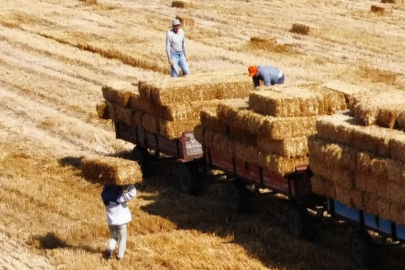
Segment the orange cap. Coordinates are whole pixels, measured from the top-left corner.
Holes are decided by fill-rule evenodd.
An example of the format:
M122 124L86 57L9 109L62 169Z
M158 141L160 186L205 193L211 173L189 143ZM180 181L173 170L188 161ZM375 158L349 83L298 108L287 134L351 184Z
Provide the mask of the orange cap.
M250 77L251 77L255 75L257 75L255 74L259 71L258 70L257 66L251 66L248 68L249 76Z

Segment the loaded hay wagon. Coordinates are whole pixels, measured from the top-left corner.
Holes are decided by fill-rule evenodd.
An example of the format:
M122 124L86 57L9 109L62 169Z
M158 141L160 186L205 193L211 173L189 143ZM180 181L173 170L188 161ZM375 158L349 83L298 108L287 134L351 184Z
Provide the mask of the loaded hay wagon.
M170 78L157 81L139 81L136 85L122 81L114 81L103 86L102 90L105 101L98 104L97 109L100 118L113 120L117 138L135 144L133 152L134 159L138 161L145 175L150 173L152 159L162 154L172 157L180 162L177 171L178 179L182 190L187 193L194 194L199 192L202 184L198 176L199 162L203 154L202 145L194 139L193 128L200 123L199 115L201 109L213 108L222 100L244 97L248 95L252 83L243 76L236 75L222 76L218 79L207 74L188 78L174 79Z
M311 239L314 235L308 210L320 211L325 203L325 199L313 194L310 180L312 175L308 165L308 137L316 132L316 120L318 116L346 110L347 106L344 94L316 84L297 87L282 87L262 88L258 91L251 91L248 98L225 101L218 104L216 111L208 110L201 110L201 124L194 129L195 138L202 143L206 163L209 168L224 171L232 179L229 183L228 192L228 207L235 212L244 212L248 210L249 187L254 187L253 191L264 187L275 193L286 195L292 203L287 215L287 226L290 233L297 238Z
M309 138L310 167L314 175L312 179L312 188L314 193L326 196L327 200L327 210L332 217L347 220L357 225L357 230L350 235L349 242L350 254L357 263L364 266L371 266L375 261L375 244L367 230L372 231L385 238L390 238L394 241L405 241L405 126L405 91L397 90L370 90L364 95L355 96L350 104L348 113L320 117L317 121L317 133Z

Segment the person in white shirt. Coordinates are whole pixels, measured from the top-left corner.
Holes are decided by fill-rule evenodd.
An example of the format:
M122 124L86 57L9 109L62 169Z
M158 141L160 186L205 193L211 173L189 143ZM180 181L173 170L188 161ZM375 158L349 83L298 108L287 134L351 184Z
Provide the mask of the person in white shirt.
M184 76L190 75L190 72L186 58L186 52L185 37L184 32L181 28L181 24L179 19L174 19L172 23L172 29L167 32L166 39L166 52L168 59L168 61L171 66L171 77L176 79L179 75L179 67L182 71Z
M116 258L119 260L123 258L126 249L127 233L127 225L132 219L131 213L126 203L136 197L136 190L135 186L131 184L126 186L110 185L104 185L103 191L101 193L101 197L106 208L107 215L107 219L110 235L110 239L108 245L108 247L105 252L105 256L107 259L111 259L112 255L117 243L118 243L118 252Z

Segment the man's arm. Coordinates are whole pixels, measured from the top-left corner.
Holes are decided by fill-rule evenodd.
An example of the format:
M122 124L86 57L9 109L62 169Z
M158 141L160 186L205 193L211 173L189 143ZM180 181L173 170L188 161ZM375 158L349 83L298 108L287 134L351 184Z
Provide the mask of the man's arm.
M134 185L133 184L129 186L127 191L122 194L117 200L118 203L126 202L131 200L136 197L136 189Z
M270 86L271 84L271 77L269 73L267 71L264 75L263 73L262 76L264 83L265 86Z
M171 62L170 52L171 48L170 39L169 32L167 32L166 39L166 52L169 62L170 64Z
M254 85L254 89L255 88L260 86L260 79L256 77L252 77Z
M182 50L186 59L187 59L186 50L186 48L185 35L183 30L183 37L182 46Z

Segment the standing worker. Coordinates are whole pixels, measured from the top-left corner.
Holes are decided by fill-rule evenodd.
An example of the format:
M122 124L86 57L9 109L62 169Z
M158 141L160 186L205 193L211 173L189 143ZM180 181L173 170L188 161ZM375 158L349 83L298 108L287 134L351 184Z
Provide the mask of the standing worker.
M186 52L185 37L184 32L181 28L181 24L179 19L174 19L172 23L172 29L167 32L166 41L166 50L168 61L171 66L171 77L176 79L179 75L179 69L180 67L183 73L183 76L187 76L190 73L186 58Z
M274 67L268 66L251 66L248 68L249 76L253 78L254 88L256 88L260 86L260 80L262 80L263 81L265 86L268 86L276 84L283 84L285 79L285 77L283 73L278 69Z
M118 243L118 252L116 258L120 261L123 257L126 249L127 233L127 225L132 219L131 213L126 203L131 200L136 196L136 189L134 185L121 186L117 185L108 185L106 184L101 194L101 197L106 208L107 214L107 220L109 229L110 237L108 247L105 252L105 256L107 259L111 259L114 250L117 243Z

